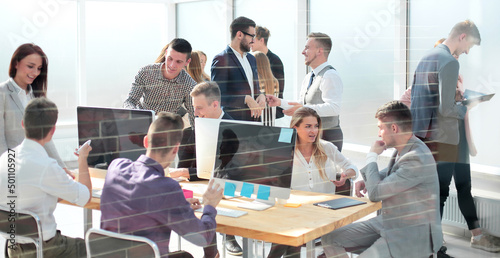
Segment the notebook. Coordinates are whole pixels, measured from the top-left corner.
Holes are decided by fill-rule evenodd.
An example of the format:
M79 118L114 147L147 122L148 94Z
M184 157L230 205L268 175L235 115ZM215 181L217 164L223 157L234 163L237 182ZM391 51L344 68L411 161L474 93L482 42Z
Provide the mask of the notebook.
M366 204L366 202L348 198L341 198L337 199L313 204L320 207L323 207L336 210L337 209L339 209L353 206L357 205Z

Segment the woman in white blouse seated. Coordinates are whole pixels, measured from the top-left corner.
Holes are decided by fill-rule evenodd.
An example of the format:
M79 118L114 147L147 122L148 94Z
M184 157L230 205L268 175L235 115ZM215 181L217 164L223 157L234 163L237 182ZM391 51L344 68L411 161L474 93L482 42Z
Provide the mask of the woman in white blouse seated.
M321 139L321 120L318 114L311 108L304 107L297 110L292 117L290 127L297 129L297 137L291 188L295 190L309 191L321 193L326 193L335 194L335 187L344 185L347 179L357 177L358 169L346 158L338 151L337 147L330 142L325 141ZM337 173L340 172L340 180L335 182Z
M290 127L297 129L297 137L293 168L291 187L294 190L308 191L322 193L334 194L336 186L340 186L344 185L347 179L356 178L359 172L357 168L346 158L338 151L337 147L330 142L321 139L321 119L314 109L303 107L297 110L292 117ZM273 244L268 257L300 257L300 247L295 247ZM336 180L337 172L340 172L340 179Z

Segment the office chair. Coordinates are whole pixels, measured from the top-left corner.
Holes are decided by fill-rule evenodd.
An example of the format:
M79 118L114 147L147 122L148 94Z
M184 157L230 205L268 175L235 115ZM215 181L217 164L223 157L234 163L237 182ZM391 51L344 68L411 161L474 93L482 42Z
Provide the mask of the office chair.
M87 231L85 238L87 257L92 258L113 258L142 257L160 258L160 252L158 247L155 242L145 237L117 233L99 229L92 228Z
M335 192L335 194L339 195L352 196L354 184L353 186L353 180L351 179L347 179L344 185L339 187L336 187Z
M35 214L29 211L17 209L11 209L7 207L0 205L0 234L7 239L7 243L9 243L9 239L11 239L11 233L15 236L16 243L20 242L27 243L33 243L36 247L36 254L37 258L43 258L43 238L41 224L39 217ZM4 251L7 253L7 250Z

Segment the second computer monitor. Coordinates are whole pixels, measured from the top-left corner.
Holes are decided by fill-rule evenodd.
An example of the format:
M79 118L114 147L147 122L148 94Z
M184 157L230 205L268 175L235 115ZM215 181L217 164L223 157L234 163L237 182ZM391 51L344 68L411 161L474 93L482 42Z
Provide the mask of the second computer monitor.
M257 198L264 198L263 201L272 198L289 199L295 144L295 133L293 129L244 124L222 121L219 126L216 154L216 158L213 175L213 178L219 178L224 180L224 186L229 187L227 183L231 183L238 191L243 192L243 183L253 188L253 192Z

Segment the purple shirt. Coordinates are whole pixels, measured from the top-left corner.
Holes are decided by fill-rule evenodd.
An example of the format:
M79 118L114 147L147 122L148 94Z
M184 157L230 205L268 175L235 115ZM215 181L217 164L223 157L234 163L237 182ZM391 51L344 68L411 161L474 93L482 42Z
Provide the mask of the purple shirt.
M157 243L162 255L168 254L169 250L168 246L171 232L173 230L187 240L199 246L209 245L215 235L216 222L215 220L216 212L215 208L209 205L205 205L201 219L195 217L194 212L184 196L179 183L172 179L164 176L164 169L154 160L142 154L135 162L128 159L116 159L109 166L102 192L101 201L101 228L110 231L147 237Z

